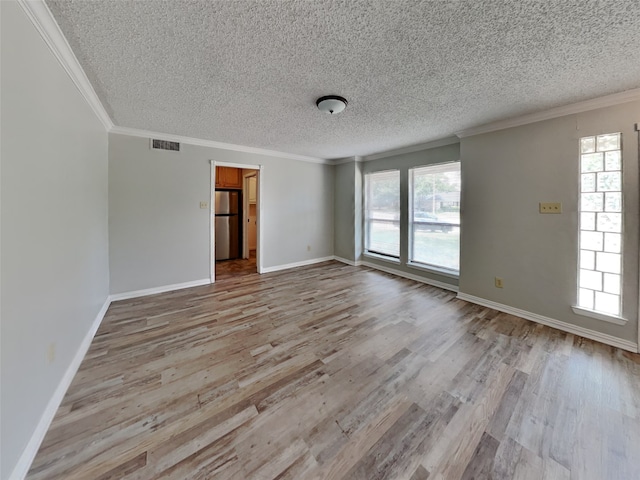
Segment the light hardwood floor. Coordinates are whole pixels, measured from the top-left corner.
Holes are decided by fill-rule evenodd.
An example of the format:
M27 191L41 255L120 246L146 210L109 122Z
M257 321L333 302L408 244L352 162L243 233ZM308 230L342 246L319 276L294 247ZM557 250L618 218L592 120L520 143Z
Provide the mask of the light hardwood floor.
M28 479L314 479L528 479L631 480L640 478L640 355L635 355L456 299L456 294L365 268L332 262L277 273L226 278L213 285L113 303L57 414L30 471Z

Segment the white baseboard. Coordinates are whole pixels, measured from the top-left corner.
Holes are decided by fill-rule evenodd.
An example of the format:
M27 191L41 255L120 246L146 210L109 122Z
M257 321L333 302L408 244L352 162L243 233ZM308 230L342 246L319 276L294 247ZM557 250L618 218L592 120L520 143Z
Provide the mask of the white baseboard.
M476 304L516 316L560 330L576 335L580 336L635 353L638 353L638 344L609 335L555 319L502 304L464 293L459 292L457 298Z
M111 303L111 299L108 297L93 321L90 329L83 339L80 345L54 393L50 399L32 435L9 478L9 480L21 480L25 478L32 463L62 401L86 354L101 323Z
M320 263L327 261L333 260L335 256L327 256L329 257L324 257L313 259L287 264L270 267L264 267L261 273L269 273L288 269Z
M333 259L342 263L344 263L351 266L359 266L361 265L361 261L357 260L357 261L346 259L342 257L336 256L334 254Z
M455 292L458 292L458 286L432 279L383 266L365 261L360 261L359 264L365 266L375 269L398 276L423 283L440 288Z
M110 296L111 302L116 301L140 297L182 289L211 284L210 278L181 283L168 285L146 289L113 294Z

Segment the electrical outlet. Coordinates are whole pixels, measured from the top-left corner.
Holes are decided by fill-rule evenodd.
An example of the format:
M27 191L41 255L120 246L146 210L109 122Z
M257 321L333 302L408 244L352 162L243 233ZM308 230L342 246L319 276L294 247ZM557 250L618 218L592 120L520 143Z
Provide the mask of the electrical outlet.
M311 250L311 246L309 245L307 245L307 251L310 252Z
M201 202L200 203L200 209L207 209L208 207L208 202L204 201L203 201Z
M562 213L562 204L559 202L539 202L539 212L542 214L557 214Z
M47 353L47 360L49 364L53 363L55 359L56 349L56 344L57 343L53 342L49 344L49 345Z
M497 288L503 288L503 279L499 277L495 277L494 281L496 289Z

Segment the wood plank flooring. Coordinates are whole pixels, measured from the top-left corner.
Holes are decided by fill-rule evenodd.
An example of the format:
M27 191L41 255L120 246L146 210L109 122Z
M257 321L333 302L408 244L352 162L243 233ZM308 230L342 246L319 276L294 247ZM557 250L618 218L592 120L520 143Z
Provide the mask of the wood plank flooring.
M29 473L28 479L367 479L447 480L489 479L628 480L640 478L640 355L635 355L456 299L453 293L365 268L329 263L263 275L220 278L217 284L113 303L50 428Z
M256 250L251 250L248 259L239 259L219 261L215 261L215 269L216 281L225 280L243 275L256 274L257 272L256 257Z

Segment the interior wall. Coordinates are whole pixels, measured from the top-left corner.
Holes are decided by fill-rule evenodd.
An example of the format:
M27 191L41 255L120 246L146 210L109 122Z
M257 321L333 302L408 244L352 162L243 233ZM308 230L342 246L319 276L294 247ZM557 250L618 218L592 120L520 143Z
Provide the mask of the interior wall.
M354 157L352 161L335 166L334 231L334 250L337 257L355 262L361 257L363 246L363 189L362 162Z
M356 258L356 252L355 248L356 236L355 228L357 216L355 205L355 197L356 167L357 163L355 161L336 165L334 170L335 180L334 217L334 252L336 256L350 261L355 262Z
M640 121L640 101L461 139L463 198L460 292L587 328L633 342L637 342L638 303L638 143L634 123ZM574 314L570 307L576 304L579 177L578 141L580 137L621 131L623 136L624 200L625 216L624 237L623 315L629 320L625 327ZM562 213L555 215L538 214L538 202L562 202ZM504 288L494 288L495 276L503 278Z
M109 218L111 293L115 294L206 279L209 275L209 209L199 209L199 202L210 200L210 160L247 165L261 165L262 187L260 218L263 228L261 258L264 269L321 258L333 255L333 203L334 187L333 166L199 146L182 144L180 152L150 150L149 139L112 133L109 137Z
M371 161L362 162L360 181L363 182L362 176L372 172L396 169L400 171L400 263L387 261L362 253L361 259L380 266L454 286L458 286L458 279L443 275L420 268L411 267L406 265L408 257L408 197L409 192L408 179L408 172L410 168L460 160L460 146L459 143L393 156ZM362 233L360 245L363 245L364 233ZM363 183L361 183L361 193Z
M354 222L355 255L355 259L360 259L363 251L364 243L364 219L363 215L364 201L364 192L363 188L364 184L363 171L363 164L360 162L356 162L354 166L355 170Z
M0 478L7 479L16 466L57 388L108 297L107 170L107 132L18 4L14 2L0 2L1 32L1 194L0 286L1 306L1 433L2 455Z

